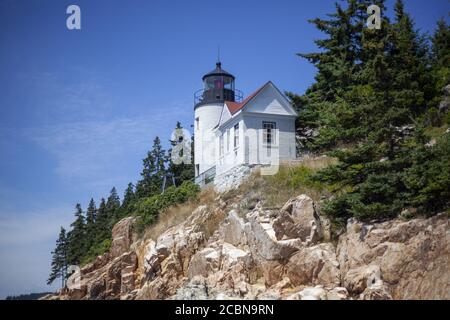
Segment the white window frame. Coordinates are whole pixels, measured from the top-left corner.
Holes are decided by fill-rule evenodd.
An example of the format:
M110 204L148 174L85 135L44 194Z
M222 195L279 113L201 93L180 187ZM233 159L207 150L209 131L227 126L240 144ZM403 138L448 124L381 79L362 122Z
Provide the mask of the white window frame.
M239 129L240 127L238 122L234 127L234 139L233 141L234 149L238 149L239 148L239 144L240 134Z
M277 145L276 144L276 122L267 121L263 121L262 123L263 133L263 144L268 147Z

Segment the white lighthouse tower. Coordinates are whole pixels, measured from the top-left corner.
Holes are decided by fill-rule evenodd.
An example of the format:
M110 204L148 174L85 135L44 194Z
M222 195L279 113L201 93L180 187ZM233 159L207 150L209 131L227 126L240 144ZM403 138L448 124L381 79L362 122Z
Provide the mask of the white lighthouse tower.
M235 88L235 77L221 68L221 63L217 62L215 69L202 77L204 88L195 93L195 113L194 128L195 180L197 184L203 187L212 183L220 190L224 187L236 185L235 180L240 180L244 173L259 167L271 170L264 170L264 174L276 174L280 161L296 159L295 126L297 115L290 102L283 94L271 81L267 82L244 100L241 92Z
M214 70L206 74L202 78L204 86L201 90L197 91L195 95L195 105L194 109L195 117L194 131L195 157L195 173L196 177L203 175L215 167L215 135L213 130L218 124L224 105L224 101L229 101L234 102L238 95L240 99L243 95L235 93L235 77L221 68L221 62L217 62ZM216 172L211 172L212 177ZM207 179L209 177L202 177Z

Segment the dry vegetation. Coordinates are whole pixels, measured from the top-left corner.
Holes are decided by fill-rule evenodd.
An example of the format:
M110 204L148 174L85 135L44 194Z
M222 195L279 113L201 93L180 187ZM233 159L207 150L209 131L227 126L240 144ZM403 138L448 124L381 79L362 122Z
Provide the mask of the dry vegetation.
M259 172L256 172L236 190L230 191L223 196L227 201L237 197L242 197L242 201L239 203L239 207L244 211L252 210L256 204L261 201L264 207L272 209L280 208L290 199L301 194L305 194L311 197L314 201L319 202L322 197L330 195L326 185L311 181L311 175L315 172L336 163L336 159L324 156L319 157L309 157L299 160L282 163L277 174L272 176L261 176Z
M171 206L164 211L160 213L156 222L146 229L145 233L143 238L146 239L150 238L155 240L164 232L170 228L180 224L186 220L191 214L195 209L201 205L205 205L213 203L217 195L211 187L206 189L202 190L198 197L194 200L187 201L187 202Z
M202 190L197 199L180 204L175 205L170 207L160 214L157 221L144 232L144 239L150 238L155 240L165 231L187 220L194 210L201 205L208 205L213 210L217 211L212 220L206 222L204 226L207 235L212 235L220 222L225 216L227 211L232 208L236 210L240 216L244 216L247 212L255 208L258 203L262 204L264 208L273 209L281 208L290 198L303 194L310 196L314 201L319 202L323 196L328 196L329 193L326 187L316 182L312 182L310 179L311 174L336 162L336 160L332 158L322 156L315 158L309 157L301 160L284 163L280 166L279 171L275 176L261 176L259 171L254 172L238 189L230 191L220 196L225 201L226 207L221 209L213 206L218 198L218 194L211 188Z

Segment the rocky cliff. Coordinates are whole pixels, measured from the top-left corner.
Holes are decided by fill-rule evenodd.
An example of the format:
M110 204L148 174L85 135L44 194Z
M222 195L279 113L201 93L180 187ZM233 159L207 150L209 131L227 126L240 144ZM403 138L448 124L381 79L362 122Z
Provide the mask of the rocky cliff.
M295 300L318 299L450 299L450 232L448 214L441 214L427 219L397 220L381 223L365 224L352 220L348 221L345 232L340 235L337 241L330 241L329 222L318 215L314 202L307 196L301 195L289 201L280 209L268 209L258 206L244 213L237 204L245 200L238 197L225 202L219 195L212 204L199 206L184 222L165 231L156 238L138 239L133 232L133 218L127 218L119 222L112 231L113 242L110 252L97 258L94 262L82 268L78 280L76 274L69 279L69 287L53 298L62 299L291 299Z

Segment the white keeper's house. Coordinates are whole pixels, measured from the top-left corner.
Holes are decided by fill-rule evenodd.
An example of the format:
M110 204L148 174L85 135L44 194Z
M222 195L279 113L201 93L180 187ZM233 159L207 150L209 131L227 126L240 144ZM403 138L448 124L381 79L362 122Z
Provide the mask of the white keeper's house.
M207 184L216 178L233 172L243 167L267 166L279 163L284 160L291 160L296 158L295 132L295 120L297 115L289 101L271 81L268 82L244 99L243 94L235 88L235 77L221 68L221 62L217 62L215 69L202 77L204 88L195 93L194 149L196 182L201 185Z

